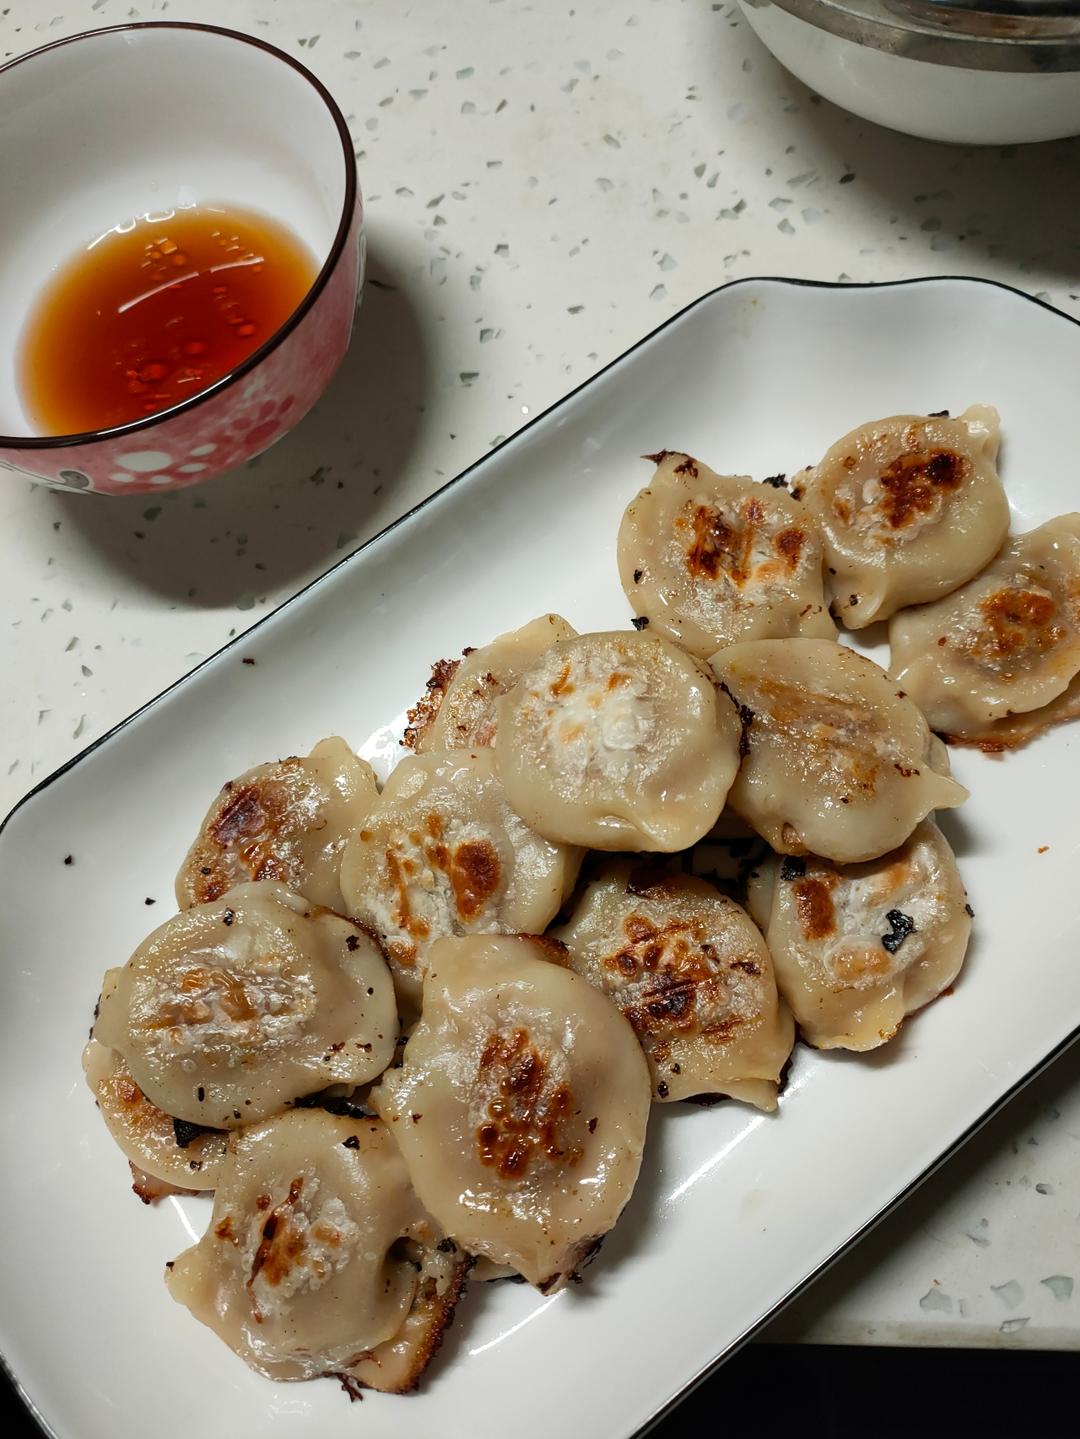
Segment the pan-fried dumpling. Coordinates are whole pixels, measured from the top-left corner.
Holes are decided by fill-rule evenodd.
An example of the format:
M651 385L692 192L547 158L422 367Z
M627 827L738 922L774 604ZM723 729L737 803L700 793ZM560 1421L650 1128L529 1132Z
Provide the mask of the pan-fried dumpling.
M937 769L944 751L936 744L920 711L874 662L846 647L825 641L793 639L756 641L722 650L711 661L714 672L739 704L746 724L746 756L730 793L730 805L780 854L816 853L843 863L872 859L900 845L931 809L956 807L968 792L947 774Z
M165 1275L172 1296L215 1332L257 1372L275 1380L304 1380L326 1375L394 1393L414 1388L451 1318L471 1261L450 1245L439 1248L441 1237L415 1196L399 1149L379 1119L339 1117L317 1110L297 1110L232 1135L222 1168L209 1227L199 1242L179 1256Z
M744 476L721 476L686 454L664 452L650 458L658 462L654 477L627 507L618 536L618 564L622 585L635 614L656 630L704 660L722 646L745 640L801 635L835 639L836 631L823 594L823 544L805 509L782 490L761 485Z
M227 1136L222 1132L203 1129L174 1119L149 1101L132 1078L118 1052L91 1038L83 1052L84 1072L107 1128L128 1162L153 1179L187 1190L213 1190L224 1154Z
M442 940L432 950L420 1022L406 1044L402 1067L389 1070L372 1090L371 1103L392 1128L421 1201L446 1233L467 1251L515 1269L546 1292L565 1282L588 1258L626 1204L638 1175L650 1103L649 1070L631 1027L609 1000L582 978L550 960L546 948L522 937L474 937Z
M959 974L970 934L970 912L951 848L933 821L925 819L901 847L872 862L841 867L813 856L779 859L767 936L780 989L792 1009L804 1039L818 1048L872 1049L892 1039L904 1018L943 992Z
M216 903L195 906L170 919L146 939L119 973L113 990L103 993L94 1037L119 1052L138 1088L165 1114L210 1128L235 1129L284 1110L297 1098L339 1083L364 1084L382 1072L393 1056L398 1026L392 980L377 942L357 924L315 907L274 881L237 885Z
M955 589L986 565L1006 538L1009 520L1008 504L996 467L999 439L998 414L992 407L974 406L958 417L901 415L863 425L838 441L816 467L799 478L805 489L804 502L824 536L834 612L848 629L860 629L906 606L932 600Z
M557 614L546 614L478 649L466 650L462 661L435 664L426 697L409 713L411 723L406 731L406 742L418 753L490 746L495 738L497 701L554 642L573 637L575 630Z
M993 739L995 723L1036 711L1061 696L1080 671L1080 512L1061 516L1009 541L990 566L965 586L937 602L897 614L890 625L891 673L922 709L933 729L972 740ZM1070 717L1071 707L1050 720Z
M510 803L539 832L555 840L607 850L678 851L698 841L717 820L738 765L741 725L734 709L695 660L665 639L631 631L585 634L553 646L501 701L495 754Z
M508 803L490 749L405 758L388 778L379 806L349 843L343 858L341 882L349 913L374 928L383 939L402 1004L418 1005L429 948L441 937L478 933L541 933L554 918L574 884L582 856L579 850L540 838Z
M1060 724L1080 718L1080 673L1061 695L1040 708L995 721L975 736L950 734L950 742L957 745L973 745L987 753L999 753L1021 747L1040 734Z
M176 879L176 898L181 908L218 899L234 885L250 880L277 879L313 903L340 911L343 907L338 881L341 853L348 836L358 828L379 797L372 767L354 755L344 740L334 737L319 742L307 758L294 757L257 766L224 786L208 813Z
M649 1061L655 1099L670 1100L723 1093L770 1111L776 1108L779 1077L795 1040L790 1013L779 1003L771 959L762 937L744 910L707 882L690 875L643 869L626 860L608 862L585 892L567 924L551 933L568 947L572 968L612 998L634 1029Z

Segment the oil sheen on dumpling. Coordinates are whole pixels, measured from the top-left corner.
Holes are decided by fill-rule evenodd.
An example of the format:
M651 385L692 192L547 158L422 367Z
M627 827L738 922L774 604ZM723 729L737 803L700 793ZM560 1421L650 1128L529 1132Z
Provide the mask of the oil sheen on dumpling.
M996 467L999 439L998 414L990 407L976 405L957 417L900 415L861 426L837 442L814 469L800 478L805 487L804 502L824 536L834 613L848 629L858 629L889 616L903 606L930 601L962 585L994 556L1008 532L1009 506Z
M801 635L834 639L836 632L823 591L823 553L821 540L805 509L781 489L760 485L748 477L719 475L687 454L666 452L653 457L658 467L648 486L635 497L624 514L618 537L618 565L623 588L634 612L656 630L704 660L724 645L745 640Z
M393 1056L398 1024L392 981L380 948L368 933L350 921L312 906L277 882L265 881L237 886L215 903L196 906L170 919L145 940L118 974L115 988L103 994L94 1037L119 1052L137 1086L156 1107L179 1119L213 1128L234 1129L282 1111L297 1098L338 1083L363 1084L382 1072Z
M579 1269L625 1206L638 1176L650 1104L649 1068L631 1027L610 1001L584 979L548 959L544 947L521 937L473 937L443 940L432 949L420 1022L406 1044L402 1067L388 1071L372 1092L371 1103L393 1129L421 1201L448 1235L469 1252L509 1266L546 1291L559 1286Z
M296 1110L233 1135L222 1167L210 1224L202 1239L175 1261L165 1276L171 1293L259 1373L276 1380L304 1380L329 1374L390 1393L413 1389L451 1317L470 1262L453 1248L439 1250L440 1237L415 1196L400 1151L379 1119L339 1117L317 1110Z
M118 1052L91 1038L83 1051L83 1066L86 1079L108 1130L129 1163L152 1179L187 1190L213 1190L228 1138L223 1132L207 1130L175 1120L149 1101L132 1078Z
M481 648L466 651L462 660L449 665L442 661L434 667L426 698L410 713L411 723L405 739L419 753L491 746L495 737L497 701L554 642L572 637L577 632L557 614L546 614L514 631L503 634Z
M931 809L956 807L968 792L945 772L938 771L945 755L918 708L874 662L846 647L825 641L794 639L750 642L720 651L711 661L714 672L743 710L746 756L730 793L730 805L780 854L816 853L845 864L875 858L900 845Z
M553 919L576 880L581 851L543 839L511 807L498 776L491 749L419 756L404 759L388 778L379 805L347 846L342 863L341 884L349 913L371 926L383 939L399 994L405 1004L418 1004L429 947L441 937L474 933L541 933Z
M739 763L740 723L735 710L695 659L660 637L631 631L585 634L553 646L501 701L496 757L510 803L540 833L554 840L606 850L678 851L698 841L717 820Z
M959 590L936 602L897 614L890 625L891 673L922 709L933 729L974 741L993 740L997 723L1001 722L1003 747L1009 747L1011 717L1028 715L1062 696L1080 671L1080 512L1061 516L1009 541L987 569ZM1070 717L1069 712L1054 715L1051 720Z
M893 1038L905 1016L934 999L954 981L962 965L972 924L951 847L932 820L924 820L901 847L870 863L839 866L813 856L776 860L777 875L767 933L778 982L806 1041L819 1048L873 1049Z
M551 933L567 945L572 968L610 996L632 1025L649 1061L655 1098L671 1101L692 1096L726 1094L769 1110L776 1109L778 1080L795 1040L791 1016L779 1002L770 956L760 933L743 909L708 883L690 875L635 868L631 861L609 861L587 888L567 924Z
M341 852L349 835L360 825L379 797L373 770L335 736L318 743L307 758L294 757L257 766L224 786L208 813L176 879L176 899L181 908L218 899L234 885L250 880L278 879L313 903L341 911L342 902L338 881Z

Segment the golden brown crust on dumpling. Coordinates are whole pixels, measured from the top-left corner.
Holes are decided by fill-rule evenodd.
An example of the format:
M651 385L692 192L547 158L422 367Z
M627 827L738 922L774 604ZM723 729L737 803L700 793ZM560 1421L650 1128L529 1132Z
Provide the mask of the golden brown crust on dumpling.
M415 1386L448 1324L472 1260L446 1243L415 1195L400 1151L380 1119L336 1116L305 1108L249 1128L231 1137L207 1233L170 1266L166 1280L174 1297L211 1328L256 1371L279 1380L301 1380L330 1375L347 1384L403 1392Z
M478 649L465 649L462 661L436 663L428 684L428 694L409 715L410 723L404 741L418 753L487 747L495 741L498 700L554 642L572 637L576 631L557 614L546 614Z
M891 673L921 707L932 727L954 738L998 750L1024 741L1045 725L1030 715L1062 697L1080 670L1080 514L1063 515L1009 541L987 568L961 588L936 602L898 613L890 623ZM1072 716L1072 703L1063 699L1044 723L1050 725Z
M961 585L991 559L1008 532L1009 506L995 466L999 442L998 415L992 408L976 406L958 417L901 415L863 425L835 443L817 466L799 478L807 509L817 521L823 535L834 611L848 629L859 629L906 606L932 600Z
M336 1375L349 1390L351 1381L365 1388L393 1394L405 1394L414 1391L441 1345L454 1319L457 1305L466 1289L475 1260L448 1241L420 1250L420 1276L412 1306L397 1335L353 1362L346 1373Z
M382 951L371 935L352 922L312 905L273 881L237 886L215 904L195 906L171 918L150 935L116 976L115 986L103 993L94 1037L120 1054L140 1090L167 1115L212 1128L235 1129L280 1112L297 1098L336 1084L363 1084L381 1073L393 1055L398 1026L393 986Z
M178 1121L149 1101L134 1080L119 1054L91 1037L83 1053L84 1072L107 1128L131 1166L135 1191L146 1204L171 1192L196 1192L214 1189L228 1135Z
M654 457L658 468L649 483L626 508L618 537L618 564L623 587L634 612L654 629L704 660L726 644L757 638L780 638L797 634L834 639L836 631L823 594L823 544L807 511L780 489L759 485L746 476L721 476L686 454L666 452Z
M402 744L407 748L420 753L425 746L425 740L435 723L447 692L462 662L458 660L439 659L435 661L425 687L425 692L413 707L409 708L406 713L408 723L404 731ZM473 649L466 649L462 654L466 658L473 653Z
M568 946L572 967L612 998L634 1028L651 1068L654 1097L662 1101L706 1094L733 1094L766 1109L775 1109L779 1077L790 1052L794 1036L790 1015L780 1006L769 953L757 928L740 906L699 877L642 868L629 861L611 861L589 885L566 925L553 932Z
M965 789L940 770L942 753L918 708L876 664L849 648L825 641L793 639L753 642L721 650L710 663L748 717L745 757L731 790L729 804L780 854L821 854L843 863L872 859L899 845L930 810L955 806L967 798Z
M176 897L181 908L216 901L235 885L254 880L277 880L314 903L339 911L343 908L338 881L341 852L347 839L378 800L374 772L337 737L321 741L306 758L293 757L258 766L224 785L207 815L176 879Z
M540 932L552 921L575 881L582 853L576 848L555 843L538 835L510 804L498 776L492 750L487 748L478 751L458 750L406 758L391 775L376 808L345 849L340 879L348 911L372 927L382 937L401 1002L417 1006L430 946L442 936L476 933Z
M469 1252L512 1267L545 1291L567 1281L618 1217L637 1179L649 1107L649 1072L632 1030L613 1004L578 975L548 961L532 941L522 937L476 936L441 940L432 950L421 1019L406 1045L402 1066L388 1071L372 1092L372 1104L395 1133L420 1199L444 1232Z

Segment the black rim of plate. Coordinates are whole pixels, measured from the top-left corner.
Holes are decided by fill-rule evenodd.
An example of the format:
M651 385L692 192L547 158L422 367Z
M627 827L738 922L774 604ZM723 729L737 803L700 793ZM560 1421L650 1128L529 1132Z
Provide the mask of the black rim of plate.
M836 282L777 276L742 277L714 287L675 313L471 464L329 568L118 723L45 778L18 801L0 824L0 836L24 806L205 669L245 642L276 616L300 602L308 593L464 481L500 453L571 402L575 397L695 310L725 291L758 284L829 291L862 292L956 283L1001 290L1043 310L1070 325L1080 328L1080 322L1051 304L1003 282L966 275L939 275L881 282ZM698 1387L895 1210L1023 1090L1080 1039L1079 1024L1026 1073L1020 1077L927 1166L786 1293L649 1416L627 1439L642 1439ZM4 1354L0 1351L0 1366L47 1439L76 1439L60 1435L49 1426Z

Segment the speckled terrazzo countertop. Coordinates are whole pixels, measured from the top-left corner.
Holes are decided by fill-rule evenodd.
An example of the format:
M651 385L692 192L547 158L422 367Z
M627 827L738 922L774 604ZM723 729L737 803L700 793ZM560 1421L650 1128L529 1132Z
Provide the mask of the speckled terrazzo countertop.
M136 19L215 20L265 36L315 69L347 112L368 207L371 282L353 349L326 399L287 441L229 482L175 495L95 503L2 477L0 504L2 635L0 809L239 631L706 289L732 278L758 274L869 281L961 272L1011 282L1080 317L1080 210L1062 202L1075 188L1080 143L977 151L940 147L873 129L817 99L772 62L731 5L672 0L578 0L577 6L515 0L231 0L151 0L14 0L0 11L0 50L5 58L86 28ZM774 1336L831 1342L1073 1347L1080 1336L1080 1047L1047 1073L773 1327Z

